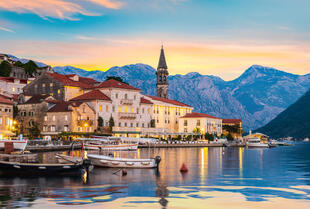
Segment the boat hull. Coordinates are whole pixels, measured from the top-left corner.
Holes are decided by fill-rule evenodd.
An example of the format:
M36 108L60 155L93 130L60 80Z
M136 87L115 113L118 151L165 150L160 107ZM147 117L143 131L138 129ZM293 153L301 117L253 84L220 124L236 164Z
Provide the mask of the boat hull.
M249 148L269 148L270 147L269 144L257 143L248 143L245 145Z
M87 168L82 163L80 164L40 164L20 163L12 162L0 161L0 175L3 176L9 176L7 175L14 176L47 176L68 175L81 175L86 172Z
M21 151L25 150L25 149L27 145L27 140L0 140L0 149L2 149L3 150L5 146L5 144L6 142L13 143L14 149L15 150L23 150Z
M101 167L114 168L157 168L159 164L160 160L160 157L159 160L155 158L145 159L140 159L120 158L115 158L107 156L89 154L88 157L93 165Z
M128 144L112 145L98 145L90 144L86 144L85 147L86 149L90 150L94 150L111 151L133 151L137 150L138 146L138 144Z

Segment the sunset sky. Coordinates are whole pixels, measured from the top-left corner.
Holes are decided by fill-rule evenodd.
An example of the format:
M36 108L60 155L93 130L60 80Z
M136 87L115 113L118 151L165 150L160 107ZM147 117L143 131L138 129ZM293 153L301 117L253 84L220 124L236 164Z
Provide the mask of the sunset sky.
M164 44L167 62L170 74L184 74L195 71L204 74L218 75L226 80L234 79L250 66L256 64L273 67L289 72L299 74L310 74L310 0L158 0L0 0L0 53L6 53L25 58L37 60L53 66L71 65L89 70L106 70L113 66L140 63L148 64L156 68L161 44Z

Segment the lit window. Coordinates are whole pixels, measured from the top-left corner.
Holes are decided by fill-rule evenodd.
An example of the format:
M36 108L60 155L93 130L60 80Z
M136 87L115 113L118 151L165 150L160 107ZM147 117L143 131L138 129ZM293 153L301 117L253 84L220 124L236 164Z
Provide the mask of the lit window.
M134 109L135 108L131 107L131 113L133 113Z
M101 113L102 109L102 105L99 106L99 110Z
M43 89L45 87L45 83L43 83L42 85Z
M184 126L187 126L187 120L184 120Z
M47 116L44 116L44 121L47 121Z
M124 112L127 113L127 106L124 107Z
M67 132L68 130L68 125L65 125L64 127L64 131Z
M17 90L13 87L12 90L14 92Z
M55 115L53 115L52 120L55 121L56 119Z
M50 87L53 87L53 83L50 83Z
M61 92L60 88L57 92L58 92L59 95Z
M121 106L118 107L118 112L121 112L122 110Z
M68 116L66 114L65 116L65 121L69 120L68 119Z

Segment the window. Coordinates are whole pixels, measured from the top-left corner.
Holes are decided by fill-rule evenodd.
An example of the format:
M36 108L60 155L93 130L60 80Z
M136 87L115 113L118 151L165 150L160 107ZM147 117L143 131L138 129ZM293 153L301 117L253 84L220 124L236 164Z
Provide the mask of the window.
M99 110L101 113L102 109L102 105L99 105Z
M116 99L118 99L118 93L115 94Z
M137 114L139 114L139 108L137 108Z
M2 117L0 117L0 124L2 124Z
M124 97L126 100L128 97L128 95L126 93Z
M115 106L113 106L112 109L113 112L115 112Z
M197 126L200 126L200 120L197 120Z
M127 113L127 106L124 107L124 112Z
M53 83L50 83L50 87L53 87Z
M68 117L69 116L65 115L65 121L68 121Z
M52 116L52 121L55 121L56 119L55 115Z
M106 112L110 111L109 110L109 106L107 104L106 106Z
M48 131L48 127L46 125L44 126L43 127L43 131Z
M131 107L131 113L133 113L134 109L135 108Z
M59 95L60 93L61 95L61 90L60 89L57 91Z
M47 121L47 116L44 116L44 121Z
M131 127L133 127L133 123L131 123Z
M144 123L142 123L142 127L144 127Z
M51 131L54 132L56 131L56 127L54 126L55 125L51 126Z
M184 120L184 126L187 126L187 120Z
M134 95L134 100L136 100L136 95Z
M16 91L15 87L13 87L12 90L14 93Z
M142 112L144 115L144 108L142 108Z
M136 127L139 127L139 123L136 123Z
M184 128L184 132L186 133L187 132L187 128Z
M119 127L121 127L121 122L119 122Z
M122 110L121 106L118 107L118 112L121 112Z
M125 121L124 126L127 127L127 123Z
M85 106L83 106L83 113L85 113Z
M43 82L42 87L45 88L45 83L44 84Z
M64 127L64 131L67 132L68 130L68 125L65 125Z

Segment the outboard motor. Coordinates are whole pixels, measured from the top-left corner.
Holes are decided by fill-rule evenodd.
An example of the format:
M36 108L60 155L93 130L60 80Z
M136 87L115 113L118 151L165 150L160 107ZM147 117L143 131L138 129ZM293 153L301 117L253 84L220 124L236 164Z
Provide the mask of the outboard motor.
M161 157L160 156L156 156L155 158L155 162L158 169L159 164L161 161Z

